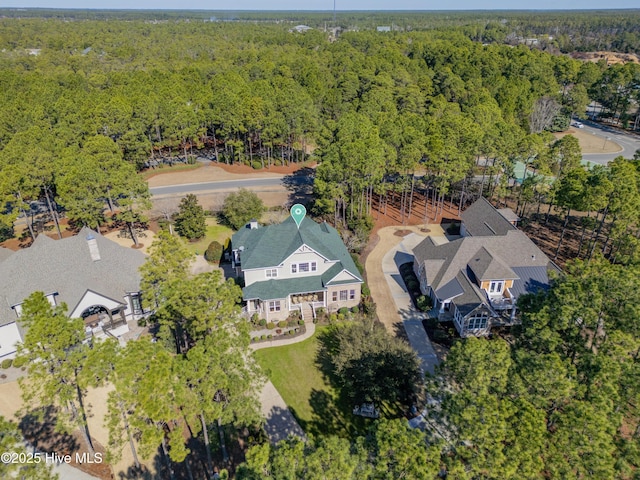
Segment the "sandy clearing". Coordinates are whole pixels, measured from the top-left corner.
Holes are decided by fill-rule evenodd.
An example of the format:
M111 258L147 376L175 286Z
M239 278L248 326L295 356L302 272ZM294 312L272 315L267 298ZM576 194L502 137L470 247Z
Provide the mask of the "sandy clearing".
M554 136L559 139L567 135L572 135L578 139L581 149L583 154L610 153L615 153L623 151L623 148L618 144L610 140L605 141L602 137L592 134L580 129L572 128L565 132L555 133Z
M150 230L146 230L142 233L145 235L138 238L139 243L143 245L140 249L145 255L149 255L148 250L152 243L155 237L155 233ZM103 236L117 243L122 246L131 248L134 244L132 240L128 238L124 238L117 236L121 234L120 233L119 229L105 234Z
M382 261L387 252L402 241L403 237L395 235L395 232L404 230L413 232L423 236L432 235L437 235L444 236L444 232L439 224L430 224L426 227L431 231L427 233L423 232L419 226L391 226L382 228L377 233L379 240L375 247L367 257L365 267L367 279L367 283L371 291L372 297L377 306L377 310L378 318L393 335L397 332L397 327L402 321L382 270Z
M217 181L234 180L240 180L250 178L267 178L282 177L282 174L262 171L256 171L246 174L242 174L230 173L219 167L211 165L207 165L196 169L183 171L162 173L149 178L148 182L149 188L185 184Z
M89 389L86 398L89 414L88 423L92 438L96 439L105 449L108 442L108 431L104 424L104 418L107 412L107 399L108 393L114 388L111 386L94 389ZM23 405L19 383L15 381L2 384L0 384L0 415L7 419L18 422L20 420L15 416L17 411L21 409ZM132 453L127 442L123 447L121 460L116 464L111 466L117 477L119 472L126 472L128 468L134 465ZM142 461L151 472L155 472L152 459L147 462Z

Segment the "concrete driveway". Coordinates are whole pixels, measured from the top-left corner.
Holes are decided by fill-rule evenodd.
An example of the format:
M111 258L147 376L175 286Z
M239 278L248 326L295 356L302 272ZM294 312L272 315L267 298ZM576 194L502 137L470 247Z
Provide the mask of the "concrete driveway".
M399 271L399 266L413 261L412 249L426 238L416 233L411 233L403 238L401 242L390 249L382 259L382 270L390 292L410 344L420 358L423 371L433 374L435 368L439 363L437 356L422 324L425 314L417 310L414 306Z
M400 265L413 261L412 249L425 238L427 234L433 237L436 242L443 243L448 241L440 225L428 225L429 231L425 233L421 228L408 226L383 228L378 232L379 242L367 258L366 262L367 282L370 288L373 299L376 302L378 317L391 333L396 334L405 333L412 347L417 353L421 361L423 371L433 373L435 366L439 364L437 356L422 324L425 314L416 310L399 272ZM396 235L402 231L411 231L403 238Z

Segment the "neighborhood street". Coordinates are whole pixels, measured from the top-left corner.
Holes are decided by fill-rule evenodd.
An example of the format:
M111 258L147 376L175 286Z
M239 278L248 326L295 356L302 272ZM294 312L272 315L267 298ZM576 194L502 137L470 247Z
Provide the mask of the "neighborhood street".
M313 176L291 175L287 176L283 176L264 178L247 178L236 180L229 180L182 184L149 188L153 197L164 196L186 195L187 193L231 190L242 188L269 187L281 187L285 185L304 185L313 183Z
M588 161L604 165L611 161L617 157L622 156L626 158L633 158L634 154L640 147L640 136L621 132L605 125L589 121L583 121L584 126L583 131L598 137L602 139L603 148L608 141L614 142L623 147L621 151L613 153L595 153L583 154L583 158Z

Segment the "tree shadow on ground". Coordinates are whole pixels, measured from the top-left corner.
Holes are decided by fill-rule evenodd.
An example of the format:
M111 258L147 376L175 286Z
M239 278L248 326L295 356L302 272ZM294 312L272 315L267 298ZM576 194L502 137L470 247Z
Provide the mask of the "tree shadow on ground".
M291 206L297 203L305 204L310 201L313 190L313 185L315 170L309 167L305 167L291 174L286 176L282 179L282 183L289 192L290 192L288 202Z
M56 431L55 427L56 421L56 409L50 406L45 408L40 412L29 412L20 420L19 427L26 440L38 450L47 453L69 454L72 452L78 451L80 446L74 436Z
M315 435L333 435L354 438L366 430L372 420L362 417L353 414L353 401L345 390L339 378L335 375L332 357L337 351L338 343L336 332L337 327L333 326L318 334L318 342L319 346L316 358L316 363L325 380L332 388L333 392L324 391L313 389L310 396L309 402L313 412L313 418L303 427L306 432Z
M264 428L271 442L272 443L276 443L287 438L291 435L302 437L304 436L304 432L292 409L284 409L275 405L270 411Z
M122 471L118 472L117 477L120 480L132 480L136 479L143 480L151 480L155 477L148 469L145 465L141 465L140 469L134 466L130 466L126 471ZM154 458L154 464L157 470L159 466L160 459L159 458Z

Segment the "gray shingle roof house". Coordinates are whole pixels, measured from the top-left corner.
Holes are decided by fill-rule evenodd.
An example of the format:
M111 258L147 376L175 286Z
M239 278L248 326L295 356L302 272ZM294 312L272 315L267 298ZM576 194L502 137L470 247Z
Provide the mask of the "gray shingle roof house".
M518 321L516 314L516 301L520 295L549 288L549 272L558 269L538 247L485 199L481 198L467 209L462 215L461 238L444 244L437 244L429 237L414 248L414 270L420 281L422 293L430 296L439 319L452 319L460 336L487 335L492 326L511 325Z
M138 270L145 260L145 256L139 251L123 247L87 228L83 228L78 235L60 240L54 240L41 234L30 247L0 258L0 358L14 355L16 342L21 341L24 333L19 321L23 301L33 292L42 291L53 305L67 303L69 317L84 318L88 334L100 334L105 328L116 334L126 331L126 320L137 318L143 314L139 294L140 276Z
M358 305L360 301L362 278L337 231L326 223L319 224L305 217L298 227L291 216L278 225L260 226L256 221L252 221L232 236L232 263L238 275L244 277L243 299L246 303L246 313L251 314L255 313L269 320L285 319L292 311L300 311L305 321L314 317L316 309L321 307L334 311L340 308Z

